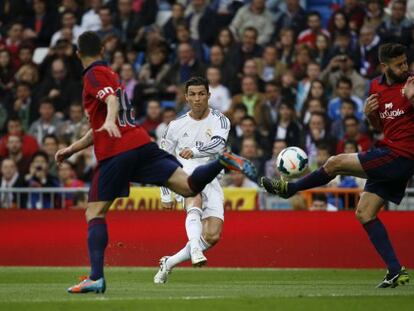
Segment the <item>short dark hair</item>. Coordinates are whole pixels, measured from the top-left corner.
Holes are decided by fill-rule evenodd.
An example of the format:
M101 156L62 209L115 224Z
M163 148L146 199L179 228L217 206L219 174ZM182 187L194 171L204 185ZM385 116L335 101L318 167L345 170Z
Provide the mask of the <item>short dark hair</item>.
M41 98L39 101L39 106L43 104L49 104L53 106L54 108L54 104L52 99L48 97L43 97L45 98Z
M95 32L91 31L86 31L79 36L78 41L78 49L82 56L86 56L93 57L99 55L101 51L102 47L102 43L100 38Z
M379 61L382 63L388 64L391 60L402 55L406 55L407 50L405 46L401 44L395 43L385 43L387 44L382 44L379 49Z
M49 138L54 140L57 145L59 142L57 138L54 134L48 134L44 136L42 140L42 144L44 144L47 139L49 139Z
M360 123L360 122L358 118L356 116L353 115L349 116L348 116L343 119L343 123L345 127L347 121L350 120L356 121L354 122L358 124Z
M353 108L355 110L357 109L357 105L355 101L351 99L344 99L343 101L342 99L341 107L344 104L350 104Z
M242 123L242 122L247 120L250 121L256 126L256 119L255 121L254 117L247 115L243 117L240 123Z
M207 80L203 77L199 76L196 76L191 78L185 82L185 92L187 95L188 89L191 86L204 86L207 92L209 92L209 85Z
M337 80L336 87L340 87L338 86L342 83L345 83L346 84L352 88L353 86L352 80L345 76L342 76Z

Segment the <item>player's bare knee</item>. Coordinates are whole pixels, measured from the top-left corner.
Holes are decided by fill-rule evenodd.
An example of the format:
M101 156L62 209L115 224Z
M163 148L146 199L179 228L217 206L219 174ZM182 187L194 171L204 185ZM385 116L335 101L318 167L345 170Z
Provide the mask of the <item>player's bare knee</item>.
M335 176L337 175L339 170L341 169L343 161L342 155L337 155L329 157L325 164L323 166L327 174L331 176Z
M358 207L355 212L355 215L358 221L362 224L364 224L370 221L375 218L375 216L370 214L370 213L366 211L363 207Z
M220 232L205 232L203 235L204 240L209 244L212 246L218 243L220 239Z

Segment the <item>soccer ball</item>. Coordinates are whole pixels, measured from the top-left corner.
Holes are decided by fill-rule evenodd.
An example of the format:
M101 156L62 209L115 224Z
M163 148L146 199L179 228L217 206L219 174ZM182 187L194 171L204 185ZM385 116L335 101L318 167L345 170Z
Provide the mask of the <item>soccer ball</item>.
M297 147L289 147L282 150L279 154L276 161L276 166L279 171L282 175L286 177L291 178L297 177L303 174L306 169L308 165L308 158L306 153L301 149Z

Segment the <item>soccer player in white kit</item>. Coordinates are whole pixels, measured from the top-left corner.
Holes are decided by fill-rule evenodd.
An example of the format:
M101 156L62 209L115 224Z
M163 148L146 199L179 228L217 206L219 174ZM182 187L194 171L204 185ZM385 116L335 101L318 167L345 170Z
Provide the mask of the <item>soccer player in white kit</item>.
M198 166L205 164L225 149L226 143L230 128L230 120L220 112L209 107L208 102L210 96L207 80L201 77L190 78L185 85L185 96L191 110L184 115L171 122L165 132L161 144L161 148L175 155L182 164L185 172L190 173ZM208 261L203 252L216 244L219 240L223 225L224 217L224 198L223 191L216 177L211 183L207 185L201 193L194 197L184 199L184 204L187 214L185 226L189 241L182 250L171 256L165 256L160 259L160 269L154 277L154 283L165 283L171 270L180 263L191 259L193 266L203 266ZM173 203L170 190L161 186L161 200L164 207L172 207Z

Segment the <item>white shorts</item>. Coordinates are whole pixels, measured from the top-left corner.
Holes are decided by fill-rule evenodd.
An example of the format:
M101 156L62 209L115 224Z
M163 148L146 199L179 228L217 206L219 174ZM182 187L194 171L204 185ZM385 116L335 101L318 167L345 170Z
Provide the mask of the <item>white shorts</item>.
M212 182L207 185L201 193L202 199L202 219L210 217L215 217L220 219L224 221L224 196L222 188L216 178ZM176 195L177 201L180 197Z

